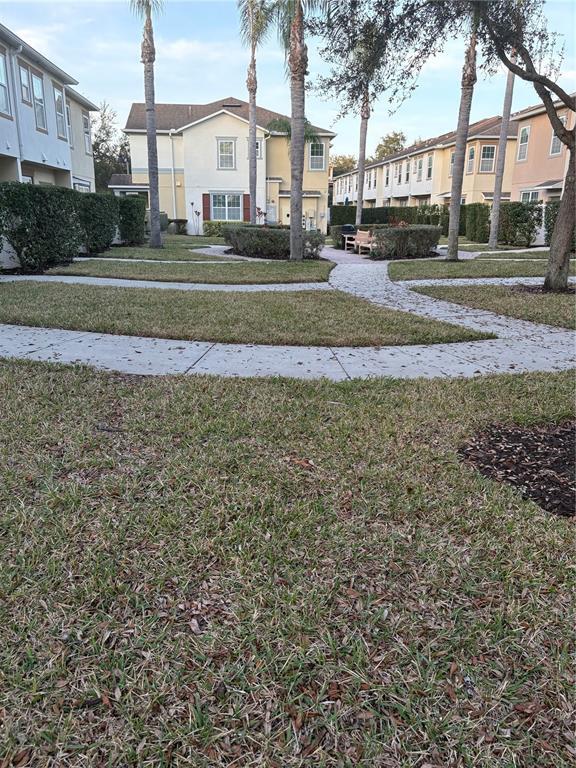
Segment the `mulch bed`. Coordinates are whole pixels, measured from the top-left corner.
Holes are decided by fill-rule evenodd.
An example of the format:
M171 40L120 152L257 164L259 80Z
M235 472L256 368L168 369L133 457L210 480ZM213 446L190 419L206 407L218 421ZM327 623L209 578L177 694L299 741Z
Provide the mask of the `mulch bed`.
M513 292L523 293L542 294L546 294L553 293L550 291L545 291L542 285L532 285L522 284L520 285L511 286ZM565 294L576 294L576 285L570 285L566 288L558 293Z
M574 517L576 506L576 422L528 428L495 425L471 439L458 453L465 463L474 467L485 477L510 484L521 489L523 496L532 500L544 510L567 517Z

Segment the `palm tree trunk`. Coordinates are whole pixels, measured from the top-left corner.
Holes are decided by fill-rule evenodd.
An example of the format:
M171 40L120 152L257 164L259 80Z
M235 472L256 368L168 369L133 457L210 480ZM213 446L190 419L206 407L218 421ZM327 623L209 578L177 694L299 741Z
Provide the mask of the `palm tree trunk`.
M154 73L155 50L150 5L147 5L142 44L142 62L144 66L144 84L145 98L148 163L150 218L150 236L149 247L154 248L162 248L160 221L158 159L156 128Z
M291 108L291 189L290 212L290 260L303 260L303 224L302 220L303 206L302 202L305 140L305 79L308 61L307 48L304 39L304 24L302 4L300 0L296 0L295 10L290 30L289 66L290 72Z
M447 260L458 260L458 243L461 199L467 140L468 136L469 122L474 86L476 82L476 30L474 26L466 53L461 82L461 96L456 137L454 162L452 170L452 179L449 218Z
M492 251L497 248L501 198L507 147L509 126L512 102L514 83L514 73L509 70L508 72L503 106L502 119L497 154L495 177L494 194L491 215L491 219L489 241L489 247Z
M576 151L573 143L569 150L569 159L563 194L551 239L550 253L544 285L544 291L563 291L567 289L570 260L570 255L574 248L576 217Z
M257 138L256 134L257 130L256 105L257 83L256 68L255 45L252 43L251 54L246 83L249 96L249 182L250 204L250 224L257 224L256 210L257 178Z
M362 223L363 197L364 182L365 176L366 152L366 143L368 123L370 116L370 104L368 90L364 95L361 110L358 169L358 190L356 210L356 227Z

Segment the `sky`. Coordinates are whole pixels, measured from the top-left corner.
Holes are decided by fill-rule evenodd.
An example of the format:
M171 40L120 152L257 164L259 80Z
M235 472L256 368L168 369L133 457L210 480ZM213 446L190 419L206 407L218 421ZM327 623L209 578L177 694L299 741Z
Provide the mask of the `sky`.
M118 114L119 127L123 126L132 101L143 101L143 74L140 59L141 22L130 10L128 0L0 0L0 21L80 82L77 89L95 103L108 102ZM227 97L247 98L245 83L248 53L239 40L236 0L165 0L164 11L155 19L156 60L156 100L160 103L205 103ZM375 104L369 126L367 148L369 154L373 151L380 137L391 131L403 131L409 143L455 129L459 102L459 86L465 42L461 38L447 41L444 51L425 64L416 91L392 114L384 97ZM290 109L289 86L285 76L284 54L273 34L258 54L258 104L287 115ZM337 132L331 152L357 154L359 118L352 114L337 120L339 109L336 101L322 100L317 94L307 93L306 116L315 125ZM564 36L565 52L560 83L570 91L576 90L576 55L575 51L576 5L575 0L548 0L546 10L550 29ZM503 69L489 79L480 73L473 100L471 121L499 114L503 98L506 74ZM514 112L539 101L532 85L516 80L513 107ZM320 56L316 40L309 40L309 80L328 72L329 66Z

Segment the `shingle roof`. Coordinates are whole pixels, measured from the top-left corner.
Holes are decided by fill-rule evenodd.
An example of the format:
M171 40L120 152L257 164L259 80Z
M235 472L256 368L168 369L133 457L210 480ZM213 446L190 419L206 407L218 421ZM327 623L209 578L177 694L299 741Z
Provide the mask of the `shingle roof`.
M156 104L156 113L157 129L163 131L174 129L180 129L187 125L214 114L222 110L226 110L248 121L248 103L234 97L228 97L205 104ZM146 129L145 110L145 103L133 103L126 122L125 131ZM281 119L291 119L287 116L261 107L257 107L257 124L265 128L272 120ZM313 129L318 133L333 136L333 132L313 125Z

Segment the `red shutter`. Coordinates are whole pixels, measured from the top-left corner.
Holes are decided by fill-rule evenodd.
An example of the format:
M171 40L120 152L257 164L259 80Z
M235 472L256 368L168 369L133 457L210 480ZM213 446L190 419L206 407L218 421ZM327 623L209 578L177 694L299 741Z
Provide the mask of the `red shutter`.
M250 194L243 194L243 219L246 223L250 221Z
M210 221L211 217L210 215L211 211L210 200L210 196L208 193L204 193L202 197L203 221Z

